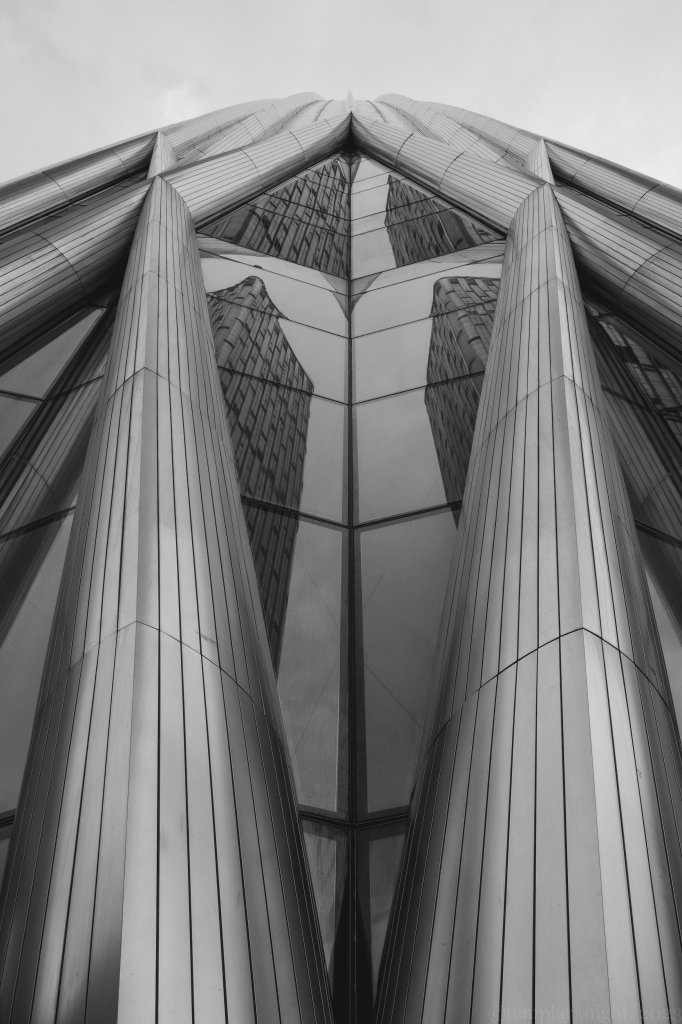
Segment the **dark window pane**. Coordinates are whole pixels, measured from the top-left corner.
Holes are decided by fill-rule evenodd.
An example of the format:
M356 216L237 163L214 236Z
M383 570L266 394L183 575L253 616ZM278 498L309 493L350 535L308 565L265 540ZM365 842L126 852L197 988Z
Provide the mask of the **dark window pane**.
M21 432L0 461L0 535L4 534L74 505L92 428L102 381L97 380L36 406Z
M0 391L13 391L38 397L43 397L53 384L62 370L91 330L104 315L105 309L89 309L78 315L67 329L63 330L55 337L48 336L38 348L7 372L0 376Z
M0 394L0 457L2 457L15 439L23 426L37 407L35 403L21 399L17 399L6 396Z
M72 514L65 519L0 543L0 811L16 807L26 760L41 679L72 521Z
M366 785L363 799L362 779L358 779L360 804L370 813L406 806L410 800L422 727L432 689L447 585L456 543L456 527L453 513L449 511L361 531L361 617L364 675L363 725L357 728L364 738Z
M247 506L245 512L259 580L259 585L278 681L278 688L299 802L307 807L338 814L346 814L346 707L344 669L345 531Z
M682 630L676 619L673 611L666 599L664 593L657 583L651 571L647 570L647 576L652 602L670 685L678 728L682 722Z
M407 825L405 821L361 831L358 836L358 886L361 920L359 926L364 929L366 941L370 951L373 993L376 997L378 976L388 923L402 858Z
M268 295L263 281L256 277L249 277L235 287L208 295L209 311L218 366L288 385L343 401L346 393L346 339L281 317Z
M282 505L341 522L345 515L345 475L346 406L315 397L304 391L276 386L248 377L223 371L221 377L242 493L246 496Z
M354 410L357 457L357 516L359 523L462 500L480 392L481 377L472 377L357 405Z
M304 838L310 869L313 888L322 936L323 947L332 990L334 985L335 953L345 956L345 949L335 951L343 902L347 884L348 858L347 831L303 818L302 823Z
M6 838L0 838L0 887L2 886L9 848L10 836Z

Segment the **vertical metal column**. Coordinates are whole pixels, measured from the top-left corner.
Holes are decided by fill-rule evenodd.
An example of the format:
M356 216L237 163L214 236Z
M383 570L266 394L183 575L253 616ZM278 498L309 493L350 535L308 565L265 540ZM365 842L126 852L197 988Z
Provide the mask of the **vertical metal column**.
M580 1010L598 1020L662 1016L682 1006L682 950L679 920L682 896L680 757L667 682L650 611L632 519L610 437L572 254L561 214L548 184L522 202L510 227L493 336L460 522L461 546L456 573L447 651L431 738L414 798L412 823L386 951L377 1015L384 1024L502 1019L576 1019Z
M211 1022L319 1022L331 1020L326 974L301 838L266 637L218 380L193 222L184 202L165 180L156 177L140 214L118 310L111 353L71 543L5 890L1 958L0 1018L5 1022Z

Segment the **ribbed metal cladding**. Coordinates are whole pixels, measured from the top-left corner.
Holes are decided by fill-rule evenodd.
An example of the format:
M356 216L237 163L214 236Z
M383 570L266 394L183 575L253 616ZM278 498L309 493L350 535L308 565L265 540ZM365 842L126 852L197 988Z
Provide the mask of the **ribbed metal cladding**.
M319 100L319 95L314 93L302 93L278 101L268 108L253 113L241 120L230 129L198 146L184 155L182 163L243 148L272 135L279 131L299 112Z
M177 159L175 151L170 141L163 132L158 132L155 143L147 174L147 178L152 178L164 171L175 165Z
M460 147L471 155L497 162L504 158L502 149L494 146L480 138L475 134L431 106L394 94L388 94L383 99L383 103L378 105L381 109L385 105L398 111L424 135L453 146Z
M226 213L330 155L347 143L350 130L350 114L328 120L323 117L310 126L290 131L284 130L247 148L209 158L187 167L173 168L164 175L183 198L198 226L222 212Z
M509 231L495 324L460 521L460 543L437 709L415 796L408 845L387 944L378 1007L381 1024L502 1019L579 1019L578 1010L636 1019L664 1016L682 1005L682 950L678 916L682 894L680 755L667 681L652 620L632 519L612 445L571 250L559 208L547 184L523 201Z
M123 271L140 210L150 186L150 180L133 183L122 183L93 196L75 206L8 235L0 245L0 359L9 358L32 338L72 312L112 280L112 275ZM319 121L295 132L282 132L253 146L200 162L189 167L164 171L190 207L195 222L217 213L228 212L344 145L348 135L350 116ZM163 159L170 159L170 152L165 145Z
M682 243L639 225L634 218L617 217L606 207L560 186L555 186L555 194L565 219L577 267L586 286L599 298L611 305L616 304L620 315L644 333L665 357L680 365L682 334Z
M149 181L135 184L122 183L106 190L61 213L50 216L7 236L0 245L0 359L5 360L17 353L34 337L85 304L92 295L109 284L113 274L123 271L139 214L149 187Z
M598 157L553 141L547 141L548 155L559 179L616 206L656 228L665 230L682 239L682 191L671 186Z
M450 105L431 102L420 104L420 106L439 112L484 140L499 148L505 154L509 154L523 162L540 136L517 128L492 118ZM405 100L403 96L390 98ZM379 98L389 100L388 95Z
M193 223L185 203L165 180L156 178L140 215L118 310L110 358L72 538L4 896L0 1019L8 1022L97 1021L142 1024L158 1020L330 1022L331 1018L324 962L301 840L269 653L217 372Z
M146 169L154 147L157 133L152 132L140 137L12 181L0 187L0 234L16 228L25 223L53 212Z
M540 185L539 178L492 161L471 155L463 148L429 139L417 132L412 132L377 120L373 122L362 116L353 114L353 137L356 144L362 151L453 203L482 218L496 227L506 231L520 203Z

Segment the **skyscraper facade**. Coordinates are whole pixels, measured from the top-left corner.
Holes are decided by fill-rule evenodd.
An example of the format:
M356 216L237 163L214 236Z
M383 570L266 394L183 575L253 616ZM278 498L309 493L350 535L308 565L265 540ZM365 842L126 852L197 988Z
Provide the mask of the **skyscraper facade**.
M608 161L460 108L387 94L372 103L304 95L245 103L160 129L0 187L0 1024L285 1024L437 1024L499 1020L682 1020L682 246L682 192Z

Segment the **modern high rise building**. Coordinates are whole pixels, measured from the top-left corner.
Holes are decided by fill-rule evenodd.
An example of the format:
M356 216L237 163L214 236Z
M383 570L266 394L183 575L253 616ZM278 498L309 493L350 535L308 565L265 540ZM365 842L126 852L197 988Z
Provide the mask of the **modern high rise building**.
M0 1020L2 1024L437 1024L499 1020L681 1020L682 1011L682 192L597 157L459 108L387 95L372 103L302 95L235 106L143 135L0 187Z

